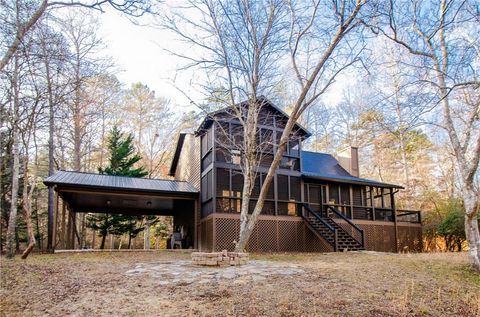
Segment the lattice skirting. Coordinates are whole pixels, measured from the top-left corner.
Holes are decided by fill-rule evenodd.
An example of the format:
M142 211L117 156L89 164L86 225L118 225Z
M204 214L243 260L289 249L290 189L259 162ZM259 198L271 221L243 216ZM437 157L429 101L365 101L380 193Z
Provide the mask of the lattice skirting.
M260 216L247 246L247 252L329 252L334 250L324 240L319 238L307 228L303 220L299 217L265 216ZM239 237L240 220L239 215L231 214L212 214L201 220L200 229L200 246L202 251L216 251L227 250L232 251L234 248L234 241L238 241Z
M309 229L302 218L285 216L260 216L247 246L247 252L332 252L333 248L326 242ZM225 250L234 251L234 241L238 241L239 236L240 220L238 214L212 214L200 221L200 241L199 246L201 251L218 251ZM395 252L395 232L393 223L386 223L376 224L364 221L357 224L365 230L366 249L369 250ZM419 225L398 225L399 250L421 251L422 231Z

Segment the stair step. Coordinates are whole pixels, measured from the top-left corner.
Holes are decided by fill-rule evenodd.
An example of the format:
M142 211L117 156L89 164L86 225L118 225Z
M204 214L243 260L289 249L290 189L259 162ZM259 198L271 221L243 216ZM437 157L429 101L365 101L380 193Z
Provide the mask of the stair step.
M347 231L342 227L336 223L333 219L329 218L322 218L325 222L324 223L315 217L308 217L304 218L309 225L325 240L329 243L333 245L335 241L335 233L328 226L332 228L336 230L337 236L337 242L338 250L341 251L346 250L351 251L355 251L364 250L364 247ZM324 225L327 223L328 225Z

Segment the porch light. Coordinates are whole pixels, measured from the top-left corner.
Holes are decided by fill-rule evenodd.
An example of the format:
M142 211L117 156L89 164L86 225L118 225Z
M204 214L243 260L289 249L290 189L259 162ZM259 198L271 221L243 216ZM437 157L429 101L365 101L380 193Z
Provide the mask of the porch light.
M107 200L106 203L108 205L110 205L111 204L111 200Z

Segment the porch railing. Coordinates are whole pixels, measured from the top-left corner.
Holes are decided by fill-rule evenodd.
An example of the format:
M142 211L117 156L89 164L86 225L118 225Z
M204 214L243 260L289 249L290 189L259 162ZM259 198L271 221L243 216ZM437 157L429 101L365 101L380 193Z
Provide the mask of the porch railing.
M320 211L321 217L328 217L328 212L329 208L335 208L338 213L351 220L353 215L353 220L362 220L385 221L394 221L394 212L392 208L387 208L353 205L323 204ZM415 210L417 211L409 210L397 209L396 212L397 221L400 222L417 223L421 223L421 211Z
M421 223L421 213L420 211L402 210L397 210L397 215L396 213L397 221L398 222L402 222L417 223Z
M312 210L307 204L301 203L303 204L299 204L299 205L301 212L301 216L310 223L309 218L313 217L318 221L329 231L333 234L333 241L330 237L323 235L322 231L317 231L333 248L335 253L338 249L338 232L336 228L334 228L320 216L317 211Z
M340 212L336 210L336 208L330 205L326 205L327 207L327 217L331 218L330 217L330 214L329 216L330 211L334 213L336 217L343 219L350 227L351 229L351 234L354 239L364 247L365 238L364 237L364 230L359 227L344 215ZM356 238L355 236L355 231L358 235L359 233L360 239Z

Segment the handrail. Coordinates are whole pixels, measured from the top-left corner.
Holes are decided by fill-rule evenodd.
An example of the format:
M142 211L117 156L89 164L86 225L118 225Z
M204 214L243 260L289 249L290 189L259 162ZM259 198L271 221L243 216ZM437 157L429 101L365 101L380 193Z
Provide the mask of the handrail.
M359 227L341 213L337 211L334 207L330 205L326 205L327 209L331 209L335 214L344 220L360 233L361 237L361 242L356 239L356 238L352 236L353 240L354 239L364 247L364 230Z
M324 237L327 242L333 246L335 252L337 251L338 247L338 233L336 228L334 228L329 224L323 218L319 216L317 212L313 211L307 204L303 203L300 205L303 207L310 213L326 227L332 232L334 233L334 240L333 244L325 237ZM301 214L303 218L306 218L303 213L303 210Z

